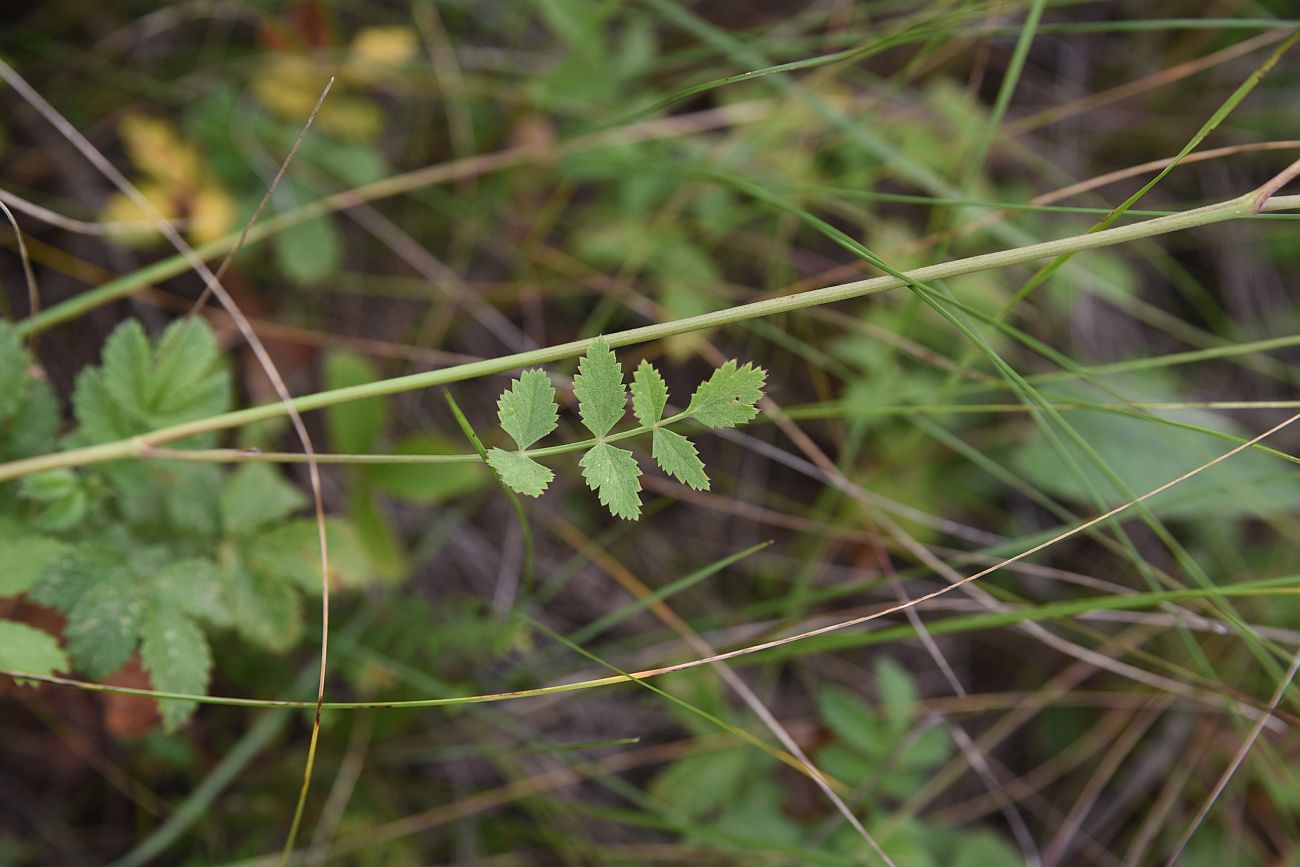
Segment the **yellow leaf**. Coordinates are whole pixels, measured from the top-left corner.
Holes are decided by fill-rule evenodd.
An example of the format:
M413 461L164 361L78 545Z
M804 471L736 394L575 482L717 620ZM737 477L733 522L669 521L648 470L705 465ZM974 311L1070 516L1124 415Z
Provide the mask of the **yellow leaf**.
M201 164L197 150L191 145L182 141L171 124L164 120L138 115L127 115L121 122L119 130L125 147L133 163L144 172L164 184L187 189L198 183L201 175Z
M361 30L354 39L350 47L349 72L352 77L361 80L372 80L408 63L415 57L418 51L418 41L414 32L409 28L397 26L393 27L371 27Z
M190 222L188 232L189 239L197 247L222 238L233 229L236 218L236 204L234 198L222 187L214 183L208 183L195 193L189 204Z
M265 71L254 79L253 92L256 99L281 118L302 122L313 108L328 77L316 68L309 58L297 55L278 55Z
M100 213L101 222L109 224L112 230L110 234L118 242L132 246L147 247L156 244L162 237L155 227L151 216L123 193L114 193L106 202ZM167 220L175 219L178 213L174 198L161 183L144 183L139 185L140 191L153 207Z

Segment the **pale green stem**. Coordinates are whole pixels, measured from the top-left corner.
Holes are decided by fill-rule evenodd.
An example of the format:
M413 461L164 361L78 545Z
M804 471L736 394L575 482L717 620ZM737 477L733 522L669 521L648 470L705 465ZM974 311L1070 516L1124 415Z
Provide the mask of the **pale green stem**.
M481 457L477 453L459 454L366 454L318 453L311 456L294 452L266 452L248 449L172 449L152 447L145 445L137 453L138 458L213 463L242 463L246 462L339 464L348 465L358 464L403 465L482 463ZM608 443L630 439L691 418L692 412L684 411L651 425L643 425L599 438L593 438L535 449L519 450L526 457L538 458L585 450L603 442Z
M749 303L718 311L603 335L611 347L630 345L826 304L850 300L919 282L930 282L1104 247L1249 216L1256 212L1257 202L1254 193L1182 213L1095 232L932 265L908 272L906 280L887 275ZM139 456L160 445L209 432L228 429L283 416L291 409L304 412L364 399L454 383L582 355L596 338L587 338L547 347L361 385L304 395L289 402L270 403L168 427L123 440L0 464L0 482L52 469ZM1273 197L1263 205L1262 211L1300 210L1300 196Z

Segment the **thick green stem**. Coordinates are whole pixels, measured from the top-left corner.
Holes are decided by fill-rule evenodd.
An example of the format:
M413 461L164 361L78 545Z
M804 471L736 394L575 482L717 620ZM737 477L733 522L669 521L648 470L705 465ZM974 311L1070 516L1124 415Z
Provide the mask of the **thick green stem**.
M139 456L160 445L209 432L228 429L283 416L292 408L301 413L353 401L439 386L579 356L586 351L595 338L586 339L405 376L302 396L289 403L270 403L152 431L133 438L0 464L0 482L52 469ZM930 282L1118 244L1254 215L1258 203L1253 193L1210 206L1106 230L947 262L916 269L905 275L913 282ZM892 276L882 276L775 298L770 298L714 312L604 335L611 348L630 345L831 303L854 299L908 285L908 281ZM1278 211L1300 209L1300 196L1272 197L1261 210Z

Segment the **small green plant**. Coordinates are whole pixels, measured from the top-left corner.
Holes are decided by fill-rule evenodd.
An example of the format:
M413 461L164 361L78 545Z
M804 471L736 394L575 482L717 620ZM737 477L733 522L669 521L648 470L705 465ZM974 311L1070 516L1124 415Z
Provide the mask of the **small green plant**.
M25 596L66 615L65 652L50 634L18 621L0 621L0 666L37 674L74 670L98 679L111 675L137 653L156 690L203 695L209 686L213 655L207 631L232 631L252 645L277 654L289 650L302 635L302 595L320 593L316 521L292 517L308 504L300 490L266 464L246 464L232 470L179 460L135 460L38 473L4 489L0 515L0 597ZM80 374L72 398L77 427L62 439L69 446L89 446L230 409L230 381L214 336L201 319L175 322L156 343L137 321L123 322L106 341L102 364ZM59 431L57 404L47 386L30 374L27 358L11 326L0 322L0 456L18 458L47 449ZM346 587L368 579L350 526L333 518L326 525L332 553L331 580ZM165 728L175 729L195 710L192 702L159 702ZM211 444L213 435L189 439L191 447Z
M632 452L611 443L650 433L652 457L663 471L693 489L708 490L710 481L693 442L669 426L692 419L712 429L731 428L755 419L767 373L763 369L729 360L697 387L686 410L665 418L669 390L657 369L644 359L635 370L631 387L632 407L639 427L611 435L611 431L625 415L628 393L621 366L604 338L594 341L580 363L572 386L582 422L594 437L579 463L586 483L615 517L635 520L640 516L640 468ZM553 472L534 457L574 449L561 447L529 451L530 447L559 427L555 388L547 374L538 368L525 371L502 395L498 403L498 422L519 448L515 452L493 447L488 453L488 461L511 490L533 497L541 496L555 476Z

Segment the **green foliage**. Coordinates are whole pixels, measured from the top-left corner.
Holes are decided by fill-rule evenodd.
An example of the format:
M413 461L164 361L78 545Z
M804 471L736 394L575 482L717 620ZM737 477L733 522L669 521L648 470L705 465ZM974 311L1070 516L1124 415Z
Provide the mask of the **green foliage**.
M388 404L382 397L352 401L331 407L326 411L326 421L331 440L336 450L346 453L366 453L373 450L388 421ZM333 352L326 357L322 375L324 388L334 390L367 384L379 378L378 372L366 358L351 352Z
M317 284L337 273L342 259L342 242L338 229L333 220L325 217L304 222L278 233L273 241L277 263L285 276L295 283L304 286Z
M155 607L147 615L141 628L141 660L156 690L194 694L206 691L212 667L212 654L204 632L195 621L174 609ZM196 705L189 701L161 700L159 706L166 730L174 730L194 712Z
M880 706L874 708L849 691L838 687L824 687L817 696L822 718L839 740L818 751L817 760L827 772L856 788L869 784L883 796L898 799L905 798L919 787L926 773L946 760L951 753L951 744L945 730L933 726L916 732L917 695L914 683L906 671L892 660L881 658L875 665L875 680Z
M706 381L699 386L693 395L687 411L694 418L711 428L731 428L750 421L756 417L758 411L755 405L761 398L767 372L750 364L738 368L735 359L727 362Z
M614 354L602 338L593 343L586 354L580 361L573 383L573 392L578 401L580 415L584 424L596 438L604 437L623 416L626 408L627 396L621 367Z
M664 419L669 393L662 375L644 359L635 370L631 387L632 409L641 429L630 433L651 432L651 456L664 472L696 490L708 490L710 483L695 446L688 438L667 426L693 418L713 428L733 427L756 417L766 375L763 369L728 361L697 389L686 411ZM640 516L640 469L632 452L605 442L614 427L626 414L628 391L619 361L602 337L593 342L579 364L573 384L580 417L596 440L579 460L584 480L612 515L633 521ZM528 453L529 447L558 427L554 385L542 370L528 370L515 380L498 401L498 419L503 429L515 441L518 451L491 448L486 458L504 484L516 492L537 498L551 483L555 474Z
M80 427L73 439L77 444L91 444L129 437L148 431L217 414L229 408L230 384L214 335L201 319L183 319L170 326L156 346L152 344L138 320L127 320L114 331L104 346L102 366L81 372L73 396L74 412Z
M584 478L590 488L597 493L600 501L614 516L632 520L638 519L640 512L639 492L641 488L639 480L640 471L632 452L604 443L596 443L580 460Z
M431 504L456 499L484 486L488 476L480 465L469 463L455 463L429 464L370 464L364 466L364 474L380 491L413 503ZM399 455L439 455L454 451L453 444L442 437L430 435L416 435L398 441L386 449L388 453Z
M7 321L0 321L0 422L6 422L16 414L25 398L28 379L26 368L27 356L17 333Z
M1015 465L1033 485L1062 499L1092 503L1096 493L1115 505L1153 489L1225 453L1235 442L1199 432L1101 410L1070 411L1067 419L1076 432L1124 482L1127 491L1120 491L1089 459L1082 449L1070 442L1064 447L1081 470L1084 479L1071 472L1047 436L1037 427L1015 457ZM1145 504L1159 517L1182 519L1209 517L1224 519L1286 513L1300 506L1300 488L1294 466L1268 455L1250 449L1149 499ZM1151 414L1180 423L1247 439L1249 429L1214 412L1194 410L1153 410ZM1148 376L1131 384L1131 390L1154 402L1179 399L1171 384ZM1093 388L1062 389L1097 403L1114 399Z
M50 675L56 672L69 670L69 663L66 655L55 638L49 634L24 623L0 620L0 667L36 675Z
M251 463L226 471L212 465L170 460L108 463L81 470L57 470L26 477L0 497L0 596L25 595L66 614L66 656L48 652L49 636L33 639L16 624L0 621L0 627L24 639L33 672L68 668L96 679L112 674L137 652L156 689L200 695L206 691L213 663L206 629L233 629L250 642L278 653L293 647L302 630L301 597L321 589L316 521L292 519L309 502L302 492L268 464ZM105 345L103 363L80 374L72 402L79 426L67 439L79 445L130 435L228 410L230 385L213 334L201 318L175 322L155 343L136 320L126 321L114 331ZM332 581L339 587L356 587L368 580L369 571L352 527L333 519L328 525ZM16 415L6 433L27 436L54 427L45 412L42 385L28 375L24 361L15 390L35 412L34 422ZM195 711L193 702L161 702L165 729L174 731ZM13 345L6 327L0 327L0 367Z
M520 450L527 448L556 429L558 422L558 412L555 401L555 389L548 376L543 370L529 370L522 373L502 395L498 402L498 417L503 430L515 441Z

